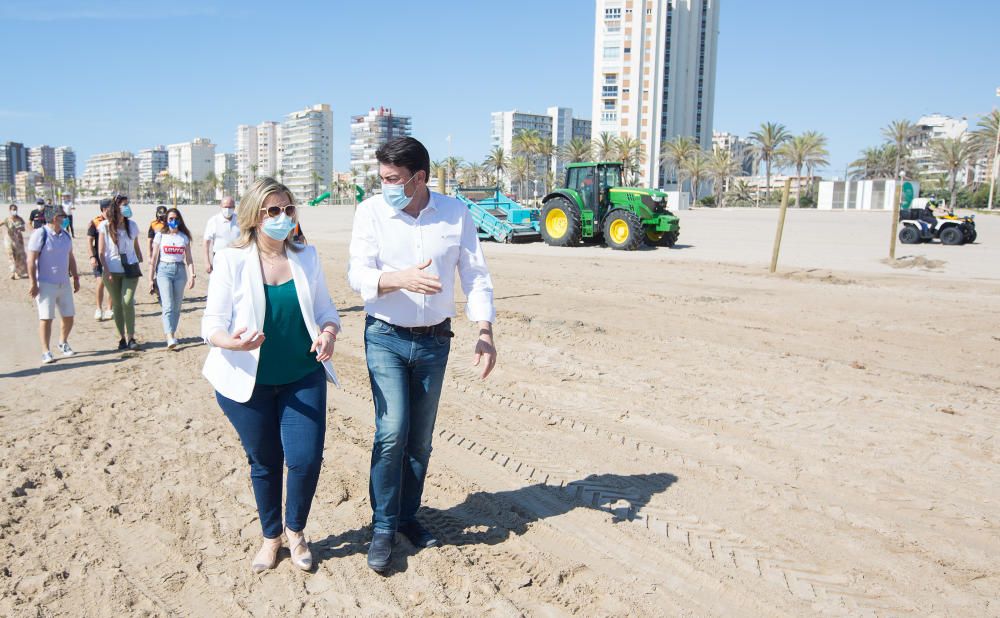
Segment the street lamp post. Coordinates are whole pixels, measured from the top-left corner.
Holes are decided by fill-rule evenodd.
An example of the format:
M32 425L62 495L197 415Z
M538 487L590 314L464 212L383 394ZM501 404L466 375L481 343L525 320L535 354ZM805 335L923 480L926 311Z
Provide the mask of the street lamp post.
M987 205L987 209L992 209L993 205L994 191L996 178L998 167L998 162L997 157L1000 150L1000 117L998 117L997 136L996 134L991 171L990 187ZM996 88L996 95L1000 98L1000 88ZM993 111L997 111L995 107Z

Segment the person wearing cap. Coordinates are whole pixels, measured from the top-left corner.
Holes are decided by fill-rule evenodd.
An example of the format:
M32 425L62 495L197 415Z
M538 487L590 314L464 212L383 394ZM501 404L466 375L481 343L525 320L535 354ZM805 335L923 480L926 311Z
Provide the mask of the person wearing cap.
M162 233L166 229L167 207L161 204L156 209L155 218L150 224L147 232L148 244L148 255L153 256L154 240L158 234ZM156 296L159 302L159 293L155 270L151 275L150 295Z
M206 225L204 233L204 242L206 261L206 273L211 274L213 270L213 261L215 255L236 241L240 235L240 228L235 216L235 200L230 196L224 196L221 201L221 212L209 219Z
M28 244L27 262L30 285L29 295L37 302L40 323L39 334L42 347L42 364L48 364L55 361L49 348L53 322L57 310L61 318L61 330L58 348L64 357L71 357L74 353L67 340L72 329L75 311L73 294L79 291L79 276L72 248L72 239L67 231L68 223L65 213L60 206L47 205L44 210L45 225L33 232Z
M111 203L111 199L102 199L99 204L100 212L90 223L87 231L88 241L90 249L90 264L93 276L97 279L97 283L95 295L96 307L94 314L94 318L99 321L113 319L113 311L109 297L106 310L104 309L105 289L103 270L98 251L98 228L105 220L107 210Z
M43 199L36 199L36 208L31 211L29 215L29 222L33 229L39 229L44 226L45 222L44 215L44 209L45 203Z

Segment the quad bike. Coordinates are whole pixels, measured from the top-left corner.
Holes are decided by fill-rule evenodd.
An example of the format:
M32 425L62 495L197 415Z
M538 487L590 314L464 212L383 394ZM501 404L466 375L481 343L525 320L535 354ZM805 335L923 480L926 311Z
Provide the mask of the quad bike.
M902 244L917 244L938 239L943 245L960 245L974 242L977 237L974 215L958 216L952 212L939 216L934 215L932 209L915 208L900 212L900 222L902 226L897 236Z

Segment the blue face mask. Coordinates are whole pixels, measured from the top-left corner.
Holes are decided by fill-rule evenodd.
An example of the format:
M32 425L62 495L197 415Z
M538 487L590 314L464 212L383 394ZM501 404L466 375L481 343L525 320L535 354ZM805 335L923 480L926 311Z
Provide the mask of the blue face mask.
M125 218L131 218L133 214L132 211L131 207L128 205L124 205L121 210L122 214Z
M393 208L399 210L405 209L412 202L412 196L405 196L405 187L416 176L411 176L411 178L402 184L390 184L382 183L382 195L387 204Z
M62 229L64 230L68 230L70 226L70 222L68 218L63 218L61 224Z
M167 221L167 224L170 229L177 229L179 224L178 220L174 219Z
M295 226L294 220L282 212L278 217L267 218L264 222L262 227L265 234L275 240L284 241Z

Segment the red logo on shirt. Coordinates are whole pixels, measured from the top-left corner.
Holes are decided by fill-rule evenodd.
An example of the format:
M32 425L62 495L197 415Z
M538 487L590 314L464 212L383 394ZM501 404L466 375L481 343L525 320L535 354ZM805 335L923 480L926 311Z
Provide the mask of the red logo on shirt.
M164 245L162 248L164 254L169 255L183 255L185 252L185 247L181 246Z

